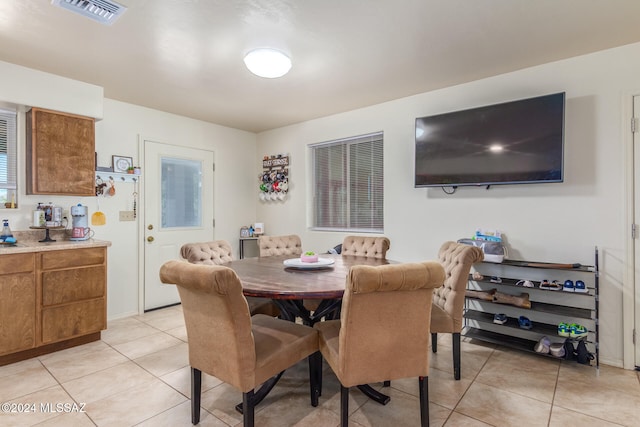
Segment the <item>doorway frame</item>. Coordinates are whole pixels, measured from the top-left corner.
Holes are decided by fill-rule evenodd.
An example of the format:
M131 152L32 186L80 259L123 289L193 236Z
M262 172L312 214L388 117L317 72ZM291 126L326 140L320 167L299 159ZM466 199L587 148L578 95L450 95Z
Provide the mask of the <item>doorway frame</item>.
M625 222L625 267L623 271L622 308L623 335L622 339L623 349L623 368L633 370L636 366L636 345L633 338L636 327L636 301L639 290L635 280L635 243L631 233L631 227L634 222L635 185L634 180L634 137L631 131L631 121L634 117L633 112L634 96L640 96L640 89L630 90L623 94L621 113L621 133L624 146L625 168L625 204L624 208Z

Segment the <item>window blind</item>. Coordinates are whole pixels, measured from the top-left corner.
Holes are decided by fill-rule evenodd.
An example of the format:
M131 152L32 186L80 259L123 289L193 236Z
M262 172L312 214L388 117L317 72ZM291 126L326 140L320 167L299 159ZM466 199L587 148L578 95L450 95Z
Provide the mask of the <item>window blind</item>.
M16 168L17 164L16 121L16 114L14 111L0 110L0 201L10 201L10 196L16 191L16 181L17 173Z
M314 207L313 228L329 230L371 232L382 232L384 227L384 211L383 132L375 133L315 144L311 145L313 169Z

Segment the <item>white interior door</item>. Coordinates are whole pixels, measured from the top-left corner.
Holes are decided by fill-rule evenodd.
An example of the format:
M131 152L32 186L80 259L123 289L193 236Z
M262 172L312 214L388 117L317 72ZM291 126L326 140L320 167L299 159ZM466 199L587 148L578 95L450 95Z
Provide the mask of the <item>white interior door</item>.
M213 211L213 152L144 140L145 159L144 260L144 309L148 310L179 303L179 296L175 286L160 283L159 270L162 264L171 259L180 259L180 248L184 243L214 240Z

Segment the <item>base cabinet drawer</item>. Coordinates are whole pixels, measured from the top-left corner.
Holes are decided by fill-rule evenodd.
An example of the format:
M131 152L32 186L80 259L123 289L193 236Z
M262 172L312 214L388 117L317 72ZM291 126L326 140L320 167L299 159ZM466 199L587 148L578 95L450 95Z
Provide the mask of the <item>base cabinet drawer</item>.
M42 303L43 307L65 303L73 302L95 298L104 297L105 289L105 282L106 266L89 267L64 270L47 271L42 273Z
M42 343L45 344L68 339L87 334L100 331L106 328L106 310L104 298L86 301L42 309Z

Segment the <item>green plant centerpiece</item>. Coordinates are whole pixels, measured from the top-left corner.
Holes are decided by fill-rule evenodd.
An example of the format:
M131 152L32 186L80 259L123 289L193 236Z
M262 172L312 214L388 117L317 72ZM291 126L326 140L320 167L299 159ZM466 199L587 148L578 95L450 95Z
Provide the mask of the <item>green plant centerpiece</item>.
M309 263L313 263L318 262L318 255L314 253L316 252L310 251L305 251L301 256L301 261L304 262Z

